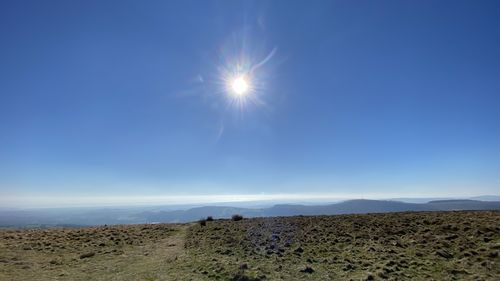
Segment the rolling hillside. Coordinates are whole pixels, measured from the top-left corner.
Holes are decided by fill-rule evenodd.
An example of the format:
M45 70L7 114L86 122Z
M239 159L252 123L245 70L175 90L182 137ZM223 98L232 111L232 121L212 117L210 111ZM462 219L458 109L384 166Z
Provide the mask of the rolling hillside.
M239 221L225 220L209 221L205 223L100 226L96 227L11 230L0 230L0 280L25 281L68 280L195 280L248 281L285 280L500 280L500 211L460 211L456 212L417 212L323 216L272 217L245 219Z

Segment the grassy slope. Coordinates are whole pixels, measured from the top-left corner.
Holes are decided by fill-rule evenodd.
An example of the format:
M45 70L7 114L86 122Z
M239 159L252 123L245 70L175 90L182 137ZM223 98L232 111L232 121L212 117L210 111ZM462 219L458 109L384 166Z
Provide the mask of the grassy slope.
M184 257L184 241L188 225L177 225L162 224L158 225L142 225L99 227L75 229L28 230L18 231L2 231L0 237L0 280L156 280L160 277L165 280L175 280L178 271L182 269L182 264L177 264L177 260Z
M443 212L441 213L404 213L361 215L272 218L245 220L240 222L222 221L210 223L205 227L197 226L189 230L187 247L195 258L198 272L213 278L222 277L222 279L245 275L249 278L279 280L346 280L381 279L444 280L457 279L500 280L500 270L498 254L500 246L500 212ZM313 268L313 273L302 272L308 267ZM248 269L240 270L240 266Z
M115 226L78 229L0 231L0 280L248 280L352 280L374 279L403 280L500 280L500 212L486 212L399 213L385 214L246 219L238 222L223 220L208 222L206 226L196 224ZM95 253L90 257L80 257L87 253Z

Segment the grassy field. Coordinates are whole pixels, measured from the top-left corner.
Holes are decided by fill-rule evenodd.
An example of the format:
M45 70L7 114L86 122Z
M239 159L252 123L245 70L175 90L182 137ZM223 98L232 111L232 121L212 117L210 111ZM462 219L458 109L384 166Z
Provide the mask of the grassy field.
M481 211L477 212L438 212L299 217L257 218L238 221L224 220L209 221L203 226L197 223L189 224L171 224L108 226L72 229L28 230L0 230L0 280L500 280L500 212Z

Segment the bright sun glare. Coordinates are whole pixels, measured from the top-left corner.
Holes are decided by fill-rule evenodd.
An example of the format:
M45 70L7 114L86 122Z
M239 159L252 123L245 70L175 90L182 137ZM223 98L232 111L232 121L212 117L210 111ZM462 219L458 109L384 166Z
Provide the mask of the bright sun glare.
M242 76L236 78L231 82L231 86L232 90L236 95L241 96L245 95L248 91L249 87L249 85L246 79Z

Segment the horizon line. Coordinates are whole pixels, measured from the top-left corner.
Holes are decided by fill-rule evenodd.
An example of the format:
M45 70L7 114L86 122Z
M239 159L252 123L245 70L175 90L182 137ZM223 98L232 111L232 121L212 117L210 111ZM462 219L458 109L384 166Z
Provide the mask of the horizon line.
M454 195L444 194L401 194L359 193L355 194L337 193L287 193L265 194L229 194L207 195L143 195L139 196L133 195L112 196L114 195L91 196L87 195L81 196L76 195L70 196L66 195L58 196L27 196L23 195L17 196L1 196L0 205L4 208L24 209L41 208L97 207L140 206L162 206L213 204L241 203L250 202L262 202L283 201L292 203L301 202L327 202L358 199L385 200L402 199L425 199L429 198L436 199L463 199L481 196L500 196L500 195L482 194L458 194Z

